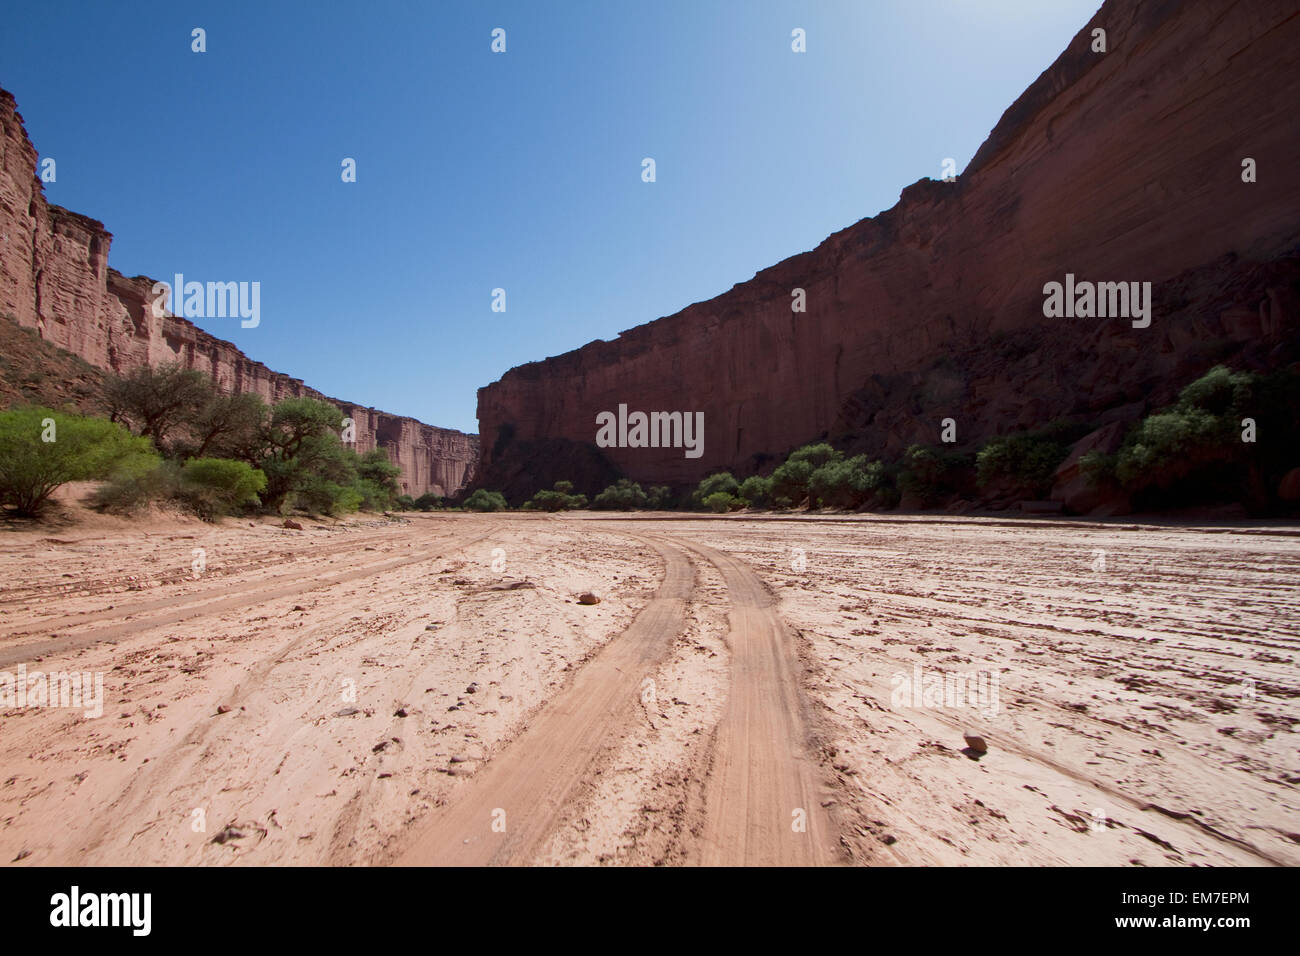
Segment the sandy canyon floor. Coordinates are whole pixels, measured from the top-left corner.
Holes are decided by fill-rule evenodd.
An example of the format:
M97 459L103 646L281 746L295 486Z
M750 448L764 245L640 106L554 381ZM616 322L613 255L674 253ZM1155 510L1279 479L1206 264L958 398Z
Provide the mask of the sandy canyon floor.
M933 864L1300 865L1300 531L1292 527L1206 527L947 517L658 517L588 514L564 516L435 514L282 527L268 521L208 525L176 519L0 531L0 672L101 672L105 694L102 717L59 706L0 709L0 864Z

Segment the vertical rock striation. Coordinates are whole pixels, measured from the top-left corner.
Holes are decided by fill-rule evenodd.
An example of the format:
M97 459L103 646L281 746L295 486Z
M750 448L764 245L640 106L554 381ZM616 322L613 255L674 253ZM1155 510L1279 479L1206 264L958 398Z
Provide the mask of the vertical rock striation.
M128 278L107 266L112 236L100 222L48 203L36 174L37 152L28 138L12 94L0 89L0 310L12 314L19 324L36 329L43 338L105 370L117 372L174 361L209 374L226 391L256 393L271 402L290 397L311 397L331 402L356 422L356 449L362 453L381 446L403 470L398 483L407 494L452 494L464 484L478 458L477 437L331 398L244 355L235 345L206 333L187 320L168 313L153 315L153 280L143 276Z

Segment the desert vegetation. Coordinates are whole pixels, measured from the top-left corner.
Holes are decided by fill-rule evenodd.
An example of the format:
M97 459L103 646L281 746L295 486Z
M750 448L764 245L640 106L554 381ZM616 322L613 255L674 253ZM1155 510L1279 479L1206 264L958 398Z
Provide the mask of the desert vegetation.
M112 421L37 407L0 412L0 499L22 517L38 517L54 490L68 482L104 478L117 471L124 474L141 475L157 467L160 461L148 439L137 437Z
M33 406L0 413L0 494L17 515L36 517L57 487L71 481L101 479L105 482L92 496L102 510L131 512L151 502L171 502L209 520L255 509L285 514L297 508L312 514L338 515L359 510L386 510L397 504L399 470L381 448L360 455L342 443L343 415L334 405L308 398L292 398L269 407L257 394L223 394L207 376L175 364L108 377L104 391L105 417L80 415Z
M1057 420L1033 430L999 434L976 448L913 444L892 460L848 453L823 440L794 449L768 472L740 478L725 470L705 476L695 488L678 493L664 484L647 488L625 476L588 499L567 479L537 491L521 510L559 512L581 509L633 511L678 508L722 514L740 511L785 511L799 508L870 511L935 509L958 502L992 508L1049 498L1058 471L1077 442L1097 429L1098 422ZM1283 478L1297 463L1294 449L1300 446L1300 375L1286 370L1266 375L1217 366L1185 387L1175 404L1135 421L1114 453L1092 451L1079 458L1079 469L1091 485L1111 495L1125 496L1139 510L1158 511L1190 504L1244 503L1253 512L1266 513L1279 507L1278 489ZM484 489L466 498L463 508L480 511L506 510L509 506L502 494ZM444 502L405 499L398 504L411 510L435 510Z
M1285 475L1297 465L1300 446L1300 374L1287 368L1267 374L1231 370L1220 364L1184 388L1174 404L1144 418L1128 434L1116 454L1088 453L1080 464L1095 484L1123 488L1138 506L1153 508L1217 501L1240 501L1253 511L1264 512L1278 506L1278 491Z

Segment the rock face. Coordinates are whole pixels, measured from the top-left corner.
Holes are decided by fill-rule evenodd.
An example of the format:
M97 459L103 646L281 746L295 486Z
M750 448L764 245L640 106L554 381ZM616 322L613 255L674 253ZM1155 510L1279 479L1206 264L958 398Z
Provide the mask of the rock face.
M962 176L954 182L923 180L905 189L895 207L832 235L814 250L783 261L711 300L560 356L515 368L478 393L482 464L476 482L517 499L564 477L590 495L605 472L681 486L722 468L751 474L799 445L825 436L854 451L893 456L912 443L939 444L942 418L954 418L961 450L1001 433L1038 428L1057 417L1100 425L1131 422L1218 361L1259 368L1295 361L1300 297L1300 179L1291 173L1300 144L1300 19L1291 0L1185 3L1174 0L1108 0L1051 67L1008 109ZM705 440L701 457L687 457L680 448L596 447L596 417L623 404L630 410L704 412ZM1151 326L1135 329L1130 318L1045 318L1044 284L1078 280L1152 282ZM1107 53L1092 52L1093 29L1106 30ZM791 311L796 288L805 290L806 313ZM1245 159L1254 159L1257 182L1242 181Z
M206 372L226 391L257 393L272 402L291 397L311 397L331 402L354 420L357 452L383 447L402 470L399 484L408 495L455 493L465 482L478 458L477 437L328 397L245 356L235 345L206 333L187 320L168 313L153 315L153 280L143 276L127 278L107 266L111 236L102 223L46 202L37 173L37 153L26 133L12 95L0 89L0 264L0 312L12 314L19 324L36 329L44 339L102 369L121 373L146 365L174 362Z
M1088 481L1081 466L1083 457L1090 453L1113 454L1119 449L1124 435L1123 420L1114 420L1076 442L1067 457L1055 471L1051 499L1064 504L1072 513L1085 514L1101 509L1111 513L1127 511L1127 502L1118 491L1098 487Z

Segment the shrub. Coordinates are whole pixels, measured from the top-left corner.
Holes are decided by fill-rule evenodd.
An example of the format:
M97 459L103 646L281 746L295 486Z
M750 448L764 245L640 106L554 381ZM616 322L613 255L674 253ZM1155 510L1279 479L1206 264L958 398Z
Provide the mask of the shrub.
M744 505L742 500L727 492L720 491L709 494L703 501L703 505L715 513L724 513Z
M735 478L728 472L720 472L708 476L700 482L692 496L695 503L700 504L706 504L707 498L716 493L723 493L730 496L736 494L739 489L739 485Z
M180 485L180 467L177 462L141 457L127 461L111 473L108 480L91 494L91 505L99 510L125 514L136 512L151 502L168 500L176 498Z
M566 510L569 506L569 495L556 490L540 490L523 506L531 510L538 510L550 512L555 512Z
M1222 421L1211 413L1197 408L1177 407L1169 411L1150 415L1137 426L1119 453L1116 465L1116 476L1123 485L1130 488L1152 485L1166 487L1185 477L1197 467L1215 459L1230 457L1234 450L1230 436L1225 435Z
M995 438L986 443L976 456L977 483L982 487L997 485L1007 492L1030 498L1043 498L1050 492L1054 472L1069 454L1069 444L1032 435L1009 435Z
M884 466L879 462L869 462L864 454L845 460L831 460L820 466L809 479L809 496L823 507L856 508L863 504L881 487L885 480Z
M364 496L355 479L351 477L343 481L336 480L324 474L309 472L301 478L296 490L283 500L280 511L285 514L290 507L300 508L310 514L324 514L338 516L358 511L364 502Z
M394 505L395 509L401 511L409 511L418 510L414 499L409 494L399 494L395 500Z
M444 498L430 492L426 492L415 499L413 505L415 509L425 512L442 509L444 506Z
M115 471L132 470L141 473L158 460L148 439L133 437L125 428L106 419L87 417L37 407L0 412L0 502L13 506L19 515L36 517L55 489L66 482L110 477Z
M670 507L672 499L672 491L670 487L665 485L656 485L650 487L647 492L647 506L652 509L659 510L663 510Z
M470 510L481 512L495 512L505 510L508 505L502 493L481 489L477 489L468 496L463 503L463 507Z
M1296 415L1296 376L1286 371L1261 376L1217 366L1185 387L1172 407L1147 416L1131 431L1115 458L1114 475L1121 485L1133 494L1149 489L1175 492L1174 498L1189 502L1200 499L1241 496L1246 483L1254 487L1245 494L1260 504L1270 496L1261 479L1266 471L1272 479L1280 477L1279 462L1271 460L1272 448L1293 447L1297 436ZM1260 428L1267 426L1271 441L1265 445L1270 451L1262 454L1256 445L1241 441L1241 422L1246 417L1255 418Z
M769 505L772 497L772 478L754 475L747 478L740 484L739 495L751 508L762 508Z
M399 488L397 480L401 473L401 468L391 462L386 451L381 448L376 448L358 457L355 468L357 477L354 487L360 493L362 500L361 506L364 510L375 511L389 510L399 495Z
M1099 487L1110 485L1116 481L1117 456L1094 450L1082 455L1078 461L1080 472L1090 486Z
M189 460L180 470L179 497L201 517L209 521L221 515L233 514L245 506L261 504L258 495L265 489L267 481L264 473L241 461L208 458Z
M931 505L949 495L964 492L969 481L972 463L969 456L961 454L936 450L925 446L911 445L904 454L897 482L900 491L917 496L924 505Z
M782 499L789 503L788 508L808 498L808 484L816 468L811 460L804 459L788 460L777 467L771 477L771 493L774 500Z
M592 503L593 508L616 510L633 510L646 507L649 498L639 484L627 478L622 478L596 495Z
M587 500L584 495L572 495L573 482L561 480L556 482L552 490L539 490L524 507L530 510L539 510L551 512L582 508L586 506Z
M806 462L812 466L814 470L826 464L842 460L842 454L827 443L822 442L803 446L790 453L786 460L788 462Z
M370 512L389 511L394 507L397 496L393 495L390 488L371 479L363 478L358 478L350 487L359 497L358 509Z
M1138 508L1158 508L1230 500L1244 502L1254 511L1264 511L1278 503L1276 492L1282 478L1296 463L1294 448L1300 446L1300 374L1287 368L1267 374L1244 372L1217 366L1183 388L1174 404L1147 416L1129 432L1116 455L1088 454L1080 460L1081 470L1094 486L1123 488ZM1258 441L1243 442L1243 419L1254 419Z
M1250 409L1258 376L1247 372L1234 372L1221 365L1213 368L1200 378L1187 385L1180 393L1176 406L1183 409L1199 409L1215 416L1238 417Z

